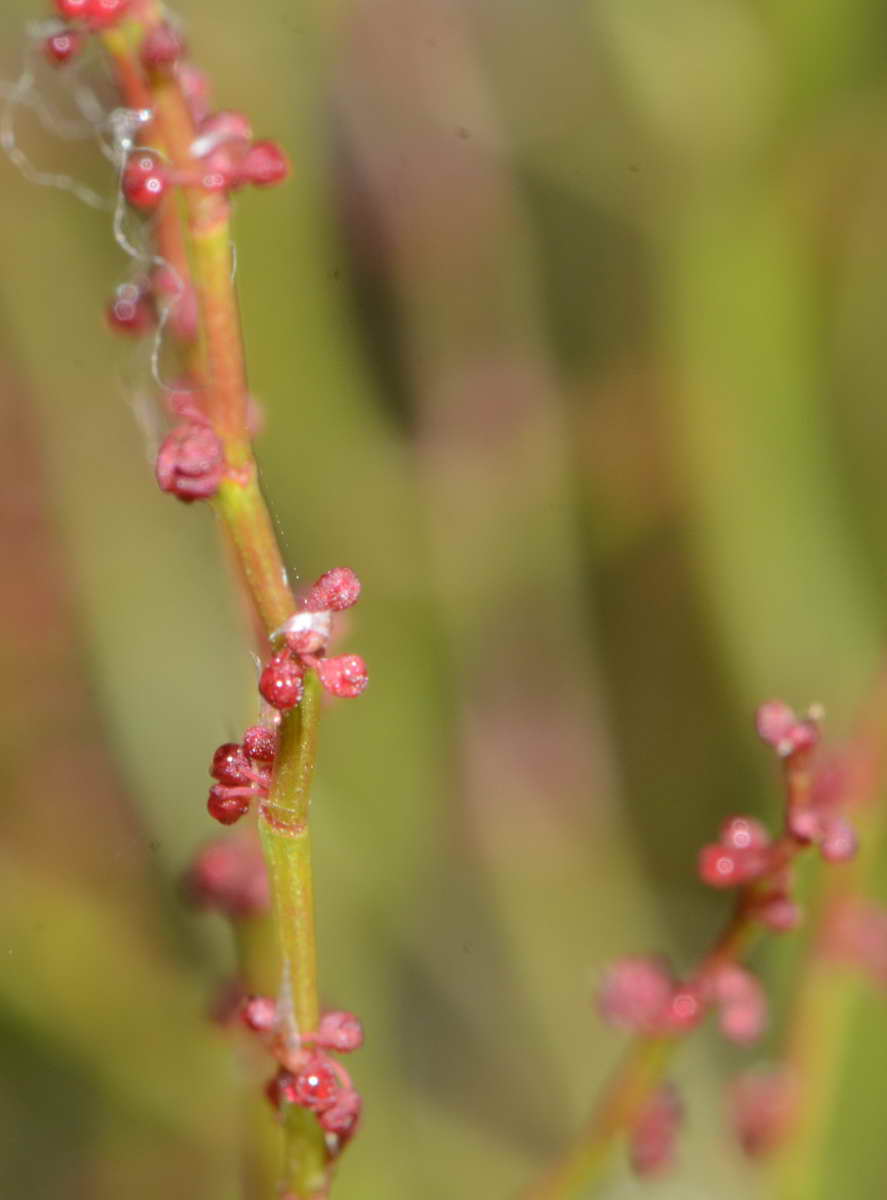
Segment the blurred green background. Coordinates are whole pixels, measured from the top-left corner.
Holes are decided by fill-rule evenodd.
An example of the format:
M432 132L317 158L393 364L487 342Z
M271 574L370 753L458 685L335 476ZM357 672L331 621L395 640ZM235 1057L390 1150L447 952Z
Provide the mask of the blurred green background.
M324 722L315 808L321 975L326 1002L361 1014L368 1044L352 1065L367 1105L364 1128L342 1164L335 1194L346 1197L507 1197L540 1170L579 1123L623 1044L593 1013L594 979L614 954L663 948L685 969L718 929L729 903L695 881L695 850L733 810L772 815L779 801L775 774L753 737L752 708L771 695L826 705L833 734L845 735L880 665L887 584L887 405L887 8L878 0L258 0L192 0L179 6L220 105L247 110L259 135L280 138L295 161L290 185L237 203L238 271L252 386L268 413L258 455L291 570L304 581L341 562L357 569L365 586L347 641L370 662L372 686L361 702L336 704ZM157 495L142 428L157 421L145 351L110 338L100 312L129 266L110 235L110 219L60 192L28 185L7 162L0 173L0 478L4 553L0 610L4 813L0 838L0 1194L37 1200L233 1200L238 1195L245 1043L205 1019L234 956L222 921L183 908L178 881L195 848L212 834L204 809L210 751L252 718L252 670L208 512ZM790 1019L789 942L756 957L773 986L774 1028L760 1051L727 1050L712 1031L694 1037L676 1066L689 1114L677 1171L643 1186L617 1161L603 1194L689 1200L780 1195L771 1174L743 1162L725 1122L724 1084L741 1065L777 1054ZM859 993L828 1139L807 1196L884 1196L883 1084L887 1063L883 996ZM35 164L111 188L95 145L55 139L22 113L18 139ZM23 22L40 15L27 0L7 0L0 15L0 76L17 76ZM66 99L47 68L39 86L63 108Z

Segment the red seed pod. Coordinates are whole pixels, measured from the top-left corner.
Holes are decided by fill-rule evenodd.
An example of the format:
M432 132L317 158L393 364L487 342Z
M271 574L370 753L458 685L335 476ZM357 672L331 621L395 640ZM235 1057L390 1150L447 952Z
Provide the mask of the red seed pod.
M243 181L259 187L273 186L285 180L290 173L289 161L278 144L272 141L258 141L251 146L244 156L239 166L239 177Z
M736 816L730 818L722 825L719 836L720 844L728 849L741 850L752 848L760 849L770 844L770 835L762 823L752 817Z
M263 1033L270 1032L276 1024L277 1012L275 1001L269 997L261 996L248 996L243 1002L240 1012L241 1019L246 1026L253 1031Z
M335 1103L340 1091L339 1079L330 1061L322 1053L312 1056L298 1072L294 1082L293 1095L295 1103L318 1112L328 1109Z
M332 569L321 576L313 585L304 599L304 609L317 613L326 610L339 611L352 607L358 600L361 590L361 584L355 573L350 568L340 567Z
M362 657L358 655L345 655L331 658L318 660L317 669L321 682L327 691L336 697L355 698L364 692L368 683L368 675L366 666Z
M64 29L47 37L44 43L44 49L47 60L53 65L61 66L75 58L82 51L83 40L80 34L74 29Z
M155 209L168 189L169 178L167 170L156 155L148 151L139 150L131 154L124 168L122 180L122 190L127 201L134 207L143 211L149 211Z
M60 17L68 21L85 20L89 13L92 4L92 0L54 0L55 8Z
M252 782L249 764L241 747L234 743L224 743L214 753L210 769L211 776L223 784L230 786L247 786Z
M751 881L765 872L768 864L767 852L754 848L731 850L719 843L704 846L699 854L698 867L700 877L704 883L717 888L734 887Z
M331 1011L322 1016L316 1038L317 1044L329 1050L345 1053L359 1049L363 1043L363 1030L360 1020L352 1013L345 1011Z
M184 879L187 898L196 906L214 909L233 917L252 915L266 911L270 900L267 873L262 855L255 843L243 838L229 836L209 843L197 853Z
M125 283L118 286L106 310L106 317L108 324L114 331L136 336L144 334L153 328L155 321L155 312L149 296L140 285L133 283Z
M148 70L158 70L175 65L184 52L184 42L180 34L169 23L164 21L153 27L146 35L142 43L140 55L143 66Z
M241 789L232 789L218 783L210 789L207 805L207 810L214 819L227 826L235 823L248 812L250 805L250 797L239 794Z
M161 490L168 492L185 502L214 496L226 470L221 442L211 428L205 425L189 424L176 427L161 444L155 466L155 475Z
M121 20L126 14L130 0L90 0L87 13L87 20L92 30L100 30L109 28Z
M322 1127L326 1132L336 1134L342 1143L348 1140L355 1134L360 1119L362 1104L360 1095L354 1089L342 1089L332 1106L320 1113L319 1120Z
M263 725L253 725L246 730L243 737L243 751L249 759L264 763L272 763L276 754L278 741L278 736L276 731Z
M598 1007L604 1021L615 1026L646 1032L651 1032L660 1028L672 997L673 983L667 962L660 957L646 956L627 956L610 965L604 975L598 995Z
M260 675L259 688L261 694L268 704L280 711L285 711L294 707L301 701L303 693L303 670L286 652L273 656Z

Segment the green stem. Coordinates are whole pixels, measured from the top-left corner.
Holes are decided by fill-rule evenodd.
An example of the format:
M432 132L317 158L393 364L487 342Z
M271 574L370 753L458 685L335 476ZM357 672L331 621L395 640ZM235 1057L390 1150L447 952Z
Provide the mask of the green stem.
M308 824L310 788L315 765L321 687L313 671L307 678L302 704L284 716L269 797L259 813L259 829L270 877L283 978L283 991L292 994L293 1036L315 1031L319 1022L311 841ZM329 1185L329 1161L323 1131L313 1114L290 1104L284 1116L285 1156L285 1180L294 1198L326 1197Z
M200 309L200 345L195 357L206 414L223 443L229 470L213 504L224 526L243 583L266 639L297 610L270 516L260 489L246 421L247 389L239 310L232 274L230 207L226 194L186 185L182 190L190 251L190 272ZM269 876L279 952L280 1004L290 1001L290 1013L282 1016L294 1035L315 1030L319 1021L311 844L308 826L309 792L315 765L321 687L315 674L309 671L302 705L283 716L270 794L259 815L259 830ZM162 18L160 6L146 0L134 9L135 18L102 35L129 103L152 109L152 133L181 177L193 177L197 166L191 154L195 125L176 76L165 72L144 74L137 54L145 31ZM288 1200L307 1200L328 1195L330 1165L323 1131L314 1114L291 1104L284 1115L284 1157L283 1180ZM177 256L174 264L184 279L183 241L167 229L177 210L171 199L164 203L157 229Z

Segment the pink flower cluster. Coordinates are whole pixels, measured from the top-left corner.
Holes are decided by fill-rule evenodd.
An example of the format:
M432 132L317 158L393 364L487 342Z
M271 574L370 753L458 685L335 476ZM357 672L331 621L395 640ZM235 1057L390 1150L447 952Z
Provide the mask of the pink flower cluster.
M324 688L336 697L355 698L363 693L369 682L365 662L359 655L325 656L332 629L332 614L352 607L360 596L361 585L355 573L348 568L340 567L328 571L318 579L303 599L301 610L274 634L283 640L283 648L273 655L260 676L259 689L266 702L278 711L285 711L297 705L302 699L304 674L307 669L315 669Z
M767 1023L766 998L761 984L751 972L732 962L721 963L683 982L674 976L666 959L659 956L630 956L617 961L606 970L598 996L599 1009L604 1020L613 1025L647 1035L675 1035L687 1032L701 1023L708 1011L713 1008L717 1011L720 1030L727 1038L742 1045L752 1044L764 1031Z
M253 799L267 797L271 776L271 769L277 749L277 735L275 730L261 725L255 725L246 730L241 743L224 743L214 753L209 773L217 782L210 790L207 808L210 815L224 825L232 825L248 812Z
M270 1051L281 1064L268 1084L266 1093L273 1106L279 1110L291 1103L314 1112L325 1132L336 1137L336 1149L340 1151L357 1129L361 1112L361 1099L344 1067L332 1057L331 1053L351 1053L363 1045L363 1030L359 1020L352 1012L331 1010L322 1016L317 1031L300 1035L298 1048L294 1053L277 1029L277 1008L269 997L254 996L245 998L241 1010L241 1019L250 1030L263 1036Z

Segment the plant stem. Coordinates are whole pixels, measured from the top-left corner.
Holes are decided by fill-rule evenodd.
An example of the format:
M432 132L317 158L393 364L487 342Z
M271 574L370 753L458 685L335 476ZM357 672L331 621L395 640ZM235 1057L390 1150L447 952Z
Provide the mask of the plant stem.
M266 638L297 610L273 527L259 484L247 426L247 388L238 303L233 280L229 199L224 193L187 185L182 189L190 252L190 268L173 198L162 203L156 226L158 249L183 279L192 279L200 310L199 382L207 416L223 443L229 471L213 503L225 529L246 590ZM320 690L315 672L308 672L302 704L283 716L269 797L259 814L260 835L269 875L280 962L280 1007L287 1006L282 1019L294 1038L317 1028L319 1018L309 808L309 792L315 766ZM145 33L161 16L157 4L145 0L133 17L103 35L128 105L152 110L151 137L179 175L193 177L196 165L191 150L195 135L194 121L177 78L173 73L144 74L137 53ZM284 1183L290 1200L327 1196L330 1170L324 1134L314 1114L290 1104L284 1118Z

